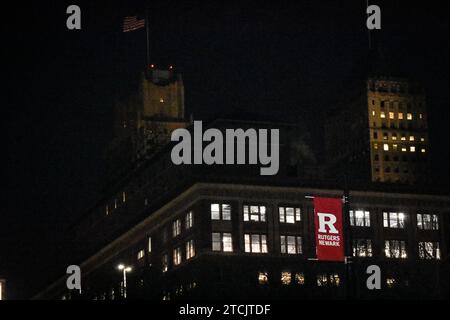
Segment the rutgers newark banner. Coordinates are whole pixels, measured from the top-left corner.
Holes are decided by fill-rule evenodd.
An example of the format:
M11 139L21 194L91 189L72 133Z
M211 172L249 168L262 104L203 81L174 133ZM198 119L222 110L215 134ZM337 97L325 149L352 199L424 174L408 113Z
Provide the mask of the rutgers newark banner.
M314 214L316 234L316 250L318 261L344 261L344 241L343 230L342 207L342 199L338 198L326 198L314 197Z

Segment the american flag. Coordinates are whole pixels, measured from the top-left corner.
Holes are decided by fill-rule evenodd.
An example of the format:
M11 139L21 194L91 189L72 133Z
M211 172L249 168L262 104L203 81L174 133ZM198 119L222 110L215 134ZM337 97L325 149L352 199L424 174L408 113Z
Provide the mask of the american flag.
M137 16L128 16L124 18L123 27L123 32L129 32L141 29L142 28L145 26L145 19L137 19Z

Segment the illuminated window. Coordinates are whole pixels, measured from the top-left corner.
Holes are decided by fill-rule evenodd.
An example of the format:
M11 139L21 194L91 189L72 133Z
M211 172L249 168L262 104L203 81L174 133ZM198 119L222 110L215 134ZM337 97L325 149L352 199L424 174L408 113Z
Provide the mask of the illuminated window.
M407 150L407 148L406 147L402 147L401 150L402 152L406 152Z
M292 277L291 272L290 272L285 271L281 273L281 281L282 285L290 285L291 283L291 281Z
M410 146L410 152L415 152L415 146Z
M389 277L391 278L386 278L386 285L388 288L392 288L396 286L397 282L395 278Z
M425 140L422 136L420 139L421 142L424 142Z
M397 151L398 147L398 145L397 144L393 144L393 150L396 151Z
M259 272L258 277L258 282L260 285L264 285L268 284L268 273L266 272Z
M397 139L397 134L396 133L392 133L392 140L396 141Z
M419 253L419 258L422 259L434 259L439 260L440 258L440 253L439 242L420 242L418 243Z
M383 212L383 224L385 228L405 228L406 214L401 212Z
M358 257L372 257L372 244L370 239L354 239L353 242L353 256Z
M385 151L389 151L389 145L388 144L384 144L383 146L383 150Z
M404 259L407 258L406 244L405 241L401 240L386 240L385 243L385 256L388 258L400 258Z
M181 264L182 260L181 249L180 247L173 249L173 262L175 266Z
M172 233L173 237L178 237L176 236L180 235L181 231L181 223L180 219L178 219L174 221L172 225L172 231L173 231Z
M151 253L152 251L152 238L150 237L148 237L148 252Z
M415 141L415 137L414 136L410 136L409 139L409 141Z
M126 192L122 192L122 202L126 202Z
M280 237L281 251L282 254L302 254L302 237L298 236L287 236L281 235Z
M379 149L378 148L378 144L376 143L373 144L375 150Z
M386 118L385 112L381 112L380 114L380 118Z
M401 141L406 141L406 136L402 134L401 139Z
M265 206L251 205L244 205L243 208L244 217L244 221L266 222L266 208Z
M439 229L439 225L438 216L435 214L417 214L417 225L418 229L425 230L437 230Z
M351 210L349 211L350 221L350 226L366 227L370 227L370 213L369 211L359 210Z
M425 148L422 148L421 151L423 153L427 152L426 151Z
M195 256L195 249L194 240L191 240L186 243L186 260L190 259Z
M295 284L302 285L306 284L305 283L305 280L304 273L298 272L296 272L294 278Z
M166 254L164 254L162 258L162 270L163 272L167 272L168 270L168 255Z
M245 248L245 252L250 253L267 253L267 236L263 234L245 234L244 236Z
M231 233L212 233L212 249L213 251L232 252L233 250L232 241L232 237Z
M403 120L403 113L398 113L398 118L399 120Z
M161 102L159 103L164 103L164 99L162 98L161 97L159 101Z
M339 286L340 284L340 278L338 274L318 274L317 277L317 286L323 287L332 286Z
M224 204L215 203L211 204L211 219L214 220L231 220L231 208L230 204Z
M185 229L187 230L193 227L193 213L194 212L190 211L186 214L185 221Z
M420 113L419 116L420 119L424 118L423 117L422 113Z
M279 207L279 219L280 223L287 223L292 224L296 222L301 221L301 212L300 208L296 207Z
M137 259L139 260L143 258L144 258L145 253L144 250L140 250L137 255Z
M105 214L108 215L109 215L109 207L110 206L106 205L105 210Z
M372 116L375 116L376 114L374 110L372 112Z
M411 113L407 113L407 120L412 120L412 118L413 118Z
M389 112L389 119L394 119L394 112Z
M388 140L388 133L384 132L383 135L383 140Z

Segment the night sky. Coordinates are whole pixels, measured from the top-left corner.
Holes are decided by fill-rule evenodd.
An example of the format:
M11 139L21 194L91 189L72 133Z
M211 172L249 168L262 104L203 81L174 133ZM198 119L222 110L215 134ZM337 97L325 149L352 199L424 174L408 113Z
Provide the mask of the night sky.
M59 267L56 253L60 245L59 238L64 231L96 198L96 182L101 171L101 151L112 136L112 108L115 96L124 96L133 89L137 75L145 66L145 32L121 33L122 20L125 15L144 14L144 1L58 1L54 0L5 8L2 17L3 84L2 115L4 172L0 219L0 274L7 278L10 298L27 298L54 276ZM186 109L197 119L209 119L244 112L280 118L307 124L318 150L323 142L323 119L345 93L349 84L365 70L369 50L368 33L365 24L365 1L261 1L165 1L149 1L151 58L154 64L164 67L172 63L183 76L186 94ZM434 171L437 177L449 177L450 79L450 12L447 1L429 1L417 3L409 1L370 1L382 8L382 30L374 32L373 37L386 48L399 70L420 80L426 86ZM69 31L66 27L66 7L71 4L80 5L82 12L82 31Z

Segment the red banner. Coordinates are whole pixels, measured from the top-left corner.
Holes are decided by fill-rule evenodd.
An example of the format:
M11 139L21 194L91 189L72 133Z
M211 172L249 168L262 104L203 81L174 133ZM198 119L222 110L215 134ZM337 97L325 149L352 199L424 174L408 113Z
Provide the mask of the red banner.
M342 207L342 199L338 198L326 198L314 197L314 215L316 234L316 250L318 261L344 261L344 241L343 230Z

